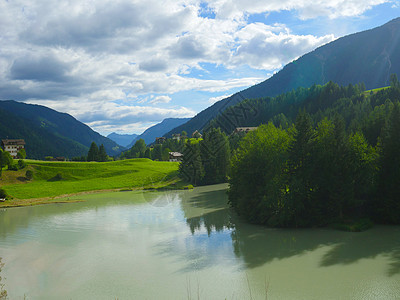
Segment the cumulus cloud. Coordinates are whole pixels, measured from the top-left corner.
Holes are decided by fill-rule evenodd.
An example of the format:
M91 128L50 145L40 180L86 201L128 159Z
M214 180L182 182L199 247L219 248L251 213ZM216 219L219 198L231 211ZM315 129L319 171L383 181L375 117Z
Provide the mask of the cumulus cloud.
M306 0L268 0L270 1L258 0L249 1L243 0L208 0L208 4L216 13L217 17L226 18L241 18L246 14L257 14L270 12L289 11L297 11L299 16L303 19L308 19L323 16L333 19L341 17L358 16L375 6L380 4L393 2L390 0L366 0L362 1L356 0L333 0L329 1L321 0L312 1Z
M123 0L82 1L74 0L19 0L15 1L0 1L0 43L0 98L24 101L46 105L71 114L99 130L121 126L124 130L138 128L135 124L148 124L161 121L165 117L187 117L196 113L189 102L183 104L175 102L174 93L197 91L212 93L231 93L233 89L248 87L265 79L252 75L235 73L244 66L271 72L299 56L334 39L333 35L319 36L293 34L286 25L249 22L251 14L266 14L271 12L290 11L301 20L325 16L333 19L341 17L360 15L373 7L390 0L337 0L327 1L317 0L311 3L305 0L255 0L250 2L243 0L139 0L135 1ZM208 70L204 63L225 70L223 74L207 74ZM116 100L122 100L126 105L117 104ZM200 77L200 71L208 76ZM216 101L217 97L211 97L210 101ZM209 105L206 99L203 108ZM139 99L149 99L140 103Z
M234 64L247 64L252 67L258 69L265 69L270 70L279 68L296 58L322 45L334 40L334 35L329 35L320 37L316 37L311 35L295 35L291 34L289 29L279 23L274 26L268 26L262 23L254 23L246 26L236 33L236 37L239 45L233 59Z
M83 101L78 99L61 102L59 101L25 101L28 103L44 105L59 111L63 111L68 107L69 112L81 121L87 124L97 131L107 133L115 131L122 133L130 133L134 132L141 133L143 129L140 124L147 124L151 125L157 123L166 118L182 118L193 117L196 113L187 107L164 108L160 108L152 106L123 105L119 105L114 102L103 101L94 106L91 101ZM92 110L81 110L86 106L90 106Z

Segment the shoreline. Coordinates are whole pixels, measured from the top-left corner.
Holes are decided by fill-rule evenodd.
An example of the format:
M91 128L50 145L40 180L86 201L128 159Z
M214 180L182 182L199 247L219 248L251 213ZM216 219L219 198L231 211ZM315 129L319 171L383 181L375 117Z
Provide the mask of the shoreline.
M44 197L25 199L9 199L4 202L0 202L0 209L22 207L38 205L46 204L69 203L73 203L84 202L87 200L73 199L68 198L83 195L100 194L112 192L122 192L145 191L153 191L176 190L182 190L194 188L189 185L180 181L175 181L173 180L167 184L156 187L152 186L142 187L123 187L121 188L109 189L91 190L68 194L63 194L56 196L48 197Z

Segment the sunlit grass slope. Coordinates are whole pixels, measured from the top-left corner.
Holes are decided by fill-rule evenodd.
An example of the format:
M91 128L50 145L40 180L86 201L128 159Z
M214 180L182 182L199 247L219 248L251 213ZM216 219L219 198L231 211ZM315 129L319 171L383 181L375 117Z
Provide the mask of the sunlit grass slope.
M27 181L21 180L16 185L15 180L0 181L0 186L5 189L10 196L19 199L27 199L47 197L52 197L89 191L117 189L121 189L125 188L132 189L140 188L159 187L167 184L177 177L178 163L153 161L148 159L131 159L121 161L98 163L100 162L55 162L33 161L28 160L28 168L33 170L34 176L32 181Z

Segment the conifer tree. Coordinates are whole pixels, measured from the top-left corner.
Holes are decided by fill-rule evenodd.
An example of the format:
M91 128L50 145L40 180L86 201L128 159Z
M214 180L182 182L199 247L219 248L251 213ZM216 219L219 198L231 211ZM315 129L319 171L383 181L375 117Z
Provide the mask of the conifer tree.
M88 152L87 159L87 161L98 161L99 153L99 149L96 143L94 142L93 141Z

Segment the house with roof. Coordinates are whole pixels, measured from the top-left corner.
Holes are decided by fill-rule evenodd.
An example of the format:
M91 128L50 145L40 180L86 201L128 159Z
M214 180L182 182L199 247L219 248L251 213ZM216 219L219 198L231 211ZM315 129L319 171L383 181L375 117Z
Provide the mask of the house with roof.
M1 146L3 150L4 151L9 152L13 159L15 159L17 158L17 154L20 150L25 148L25 141L22 139L2 139L1 142Z
M183 155L182 153L176 152L169 152L169 161L172 162L178 162L182 161Z
M255 130L259 127L238 127L231 133L233 134L237 134L242 132L247 133L251 131Z

